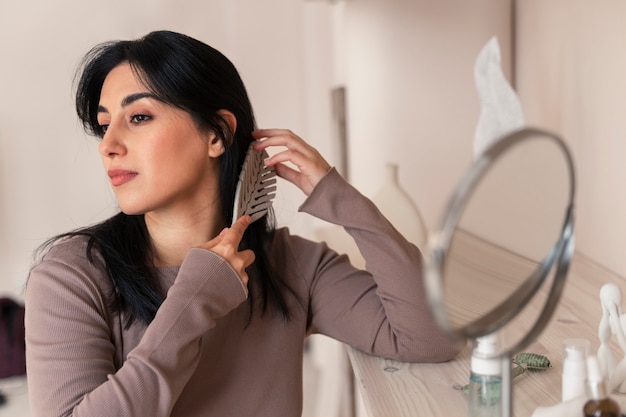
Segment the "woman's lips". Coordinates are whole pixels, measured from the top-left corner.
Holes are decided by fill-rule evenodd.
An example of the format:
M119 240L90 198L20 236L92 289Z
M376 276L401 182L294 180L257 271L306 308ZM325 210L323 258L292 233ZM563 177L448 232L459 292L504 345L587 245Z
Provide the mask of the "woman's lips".
M108 170L108 175L110 178L112 186L118 186L130 181L136 177L139 174L133 171L131 171L118 169Z

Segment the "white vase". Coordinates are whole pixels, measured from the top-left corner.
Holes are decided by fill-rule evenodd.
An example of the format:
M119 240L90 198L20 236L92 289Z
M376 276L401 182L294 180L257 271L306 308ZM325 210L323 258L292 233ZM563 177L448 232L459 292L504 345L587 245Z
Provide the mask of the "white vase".
M418 208L406 192L400 185L398 179L398 165L393 163L386 164L385 181L381 188L374 196L372 200L386 217L404 236L408 240L413 243L424 251L427 242L428 232L422 217Z

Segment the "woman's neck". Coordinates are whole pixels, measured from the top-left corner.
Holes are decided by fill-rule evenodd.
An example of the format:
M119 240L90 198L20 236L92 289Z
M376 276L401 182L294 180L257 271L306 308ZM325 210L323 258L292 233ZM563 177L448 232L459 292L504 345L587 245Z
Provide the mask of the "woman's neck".
M208 208L183 215L176 215L151 212L145 214L145 220L153 248L155 257L154 262L157 267L180 266L189 250L207 242L215 237L226 226L221 220L221 210L214 207L206 207Z

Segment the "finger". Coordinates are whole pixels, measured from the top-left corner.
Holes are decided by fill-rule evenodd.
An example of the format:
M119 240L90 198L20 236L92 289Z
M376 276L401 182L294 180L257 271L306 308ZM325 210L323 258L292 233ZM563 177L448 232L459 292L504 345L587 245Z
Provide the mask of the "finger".
M282 178L294 184L298 185L301 181L302 176L301 172L297 171L282 163L279 163L274 166L277 175Z
M255 259L255 253L251 250L245 250L238 253L236 257L229 261L239 276L244 286L247 288L249 280L249 276L246 270L246 268L252 264Z
M303 172L309 171L306 175L314 175L318 176L327 172L330 166L317 150L302 139L289 130L279 129L256 130L257 135L264 137L261 141L255 142L254 149L260 152L272 146L281 146L286 148L274 154L265 161L266 165L272 166L280 162L290 162L297 166Z
M233 244L238 245L242 238L247 228L251 222L251 218L248 214L241 217L234 223L230 227L225 229L220 235L224 239L224 243L229 243Z
M303 165L305 158L301 154L296 151L289 149L284 149L267 158L264 162L267 166L271 166L281 163L290 162L299 168Z
M246 268L251 265L255 260L256 257L254 252L249 249L247 249L240 252L240 253L243 258L244 263L245 267Z
M237 271L240 276L246 273L246 269L253 263L255 259L255 255L253 251L249 249L238 252L228 260L235 271Z
M279 164L284 164L290 162L312 182L316 183L327 173L331 166L322 158L317 155L310 157L299 152L291 150L287 150L278 153L269 158L265 162L266 165L275 167Z
M316 183L306 176L300 171L291 168L284 164L276 164L275 167L276 174L280 177L290 182L299 188L306 196L310 195Z
M332 168L316 149L308 144L302 139L289 130L281 129L261 129L253 132L253 136L258 140L254 144L254 148L258 151L262 151L272 146L281 146L283 148L264 161L266 165L275 168L278 175L299 187L305 194L309 195L313 189L328 172ZM286 164L290 164L294 169L291 168Z
M245 288L246 296L247 296L249 292L248 287L249 277L247 273L242 273L244 274L240 275L240 279L243 284Z
M289 130L281 129L268 129L266 130L261 130L253 132L253 136L258 140L254 143L254 147L257 151L261 151L271 146L282 146L297 150L303 153L311 152L313 148L312 148L300 137Z
M252 132L252 137L258 140L261 139L274 137L281 136L289 136L298 137L291 130L287 129L277 129L259 129Z

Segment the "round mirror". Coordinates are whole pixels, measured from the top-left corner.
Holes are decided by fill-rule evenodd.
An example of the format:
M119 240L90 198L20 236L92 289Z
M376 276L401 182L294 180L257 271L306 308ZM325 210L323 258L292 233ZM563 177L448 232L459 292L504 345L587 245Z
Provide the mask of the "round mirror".
M573 248L573 222L574 174L573 163L568 149L558 137L543 131L534 129L523 129L503 137L486 150L474 163L460 182L448 205L439 231L430 238L425 266L425 283L432 310L440 326L455 336L475 338L496 332L513 319L535 295L542 285L548 285L542 311L537 315L533 328L527 329L506 350L510 352L534 338L545 326L557 303L563 286Z

